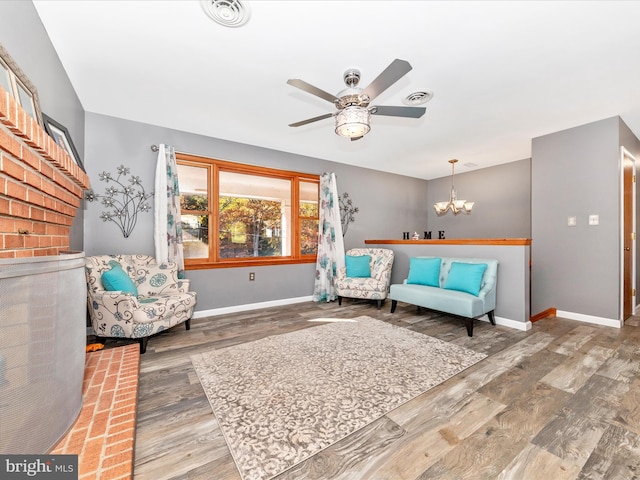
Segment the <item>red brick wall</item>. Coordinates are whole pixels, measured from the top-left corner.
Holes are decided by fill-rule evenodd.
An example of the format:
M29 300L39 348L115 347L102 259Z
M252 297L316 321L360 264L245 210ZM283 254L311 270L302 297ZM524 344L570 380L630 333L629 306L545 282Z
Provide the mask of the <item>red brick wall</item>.
M0 258L10 258L55 255L69 249L69 238L70 228L85 189L89 189L89 178L63 149L59 147L40 125L24 111L21 106L0 86Z

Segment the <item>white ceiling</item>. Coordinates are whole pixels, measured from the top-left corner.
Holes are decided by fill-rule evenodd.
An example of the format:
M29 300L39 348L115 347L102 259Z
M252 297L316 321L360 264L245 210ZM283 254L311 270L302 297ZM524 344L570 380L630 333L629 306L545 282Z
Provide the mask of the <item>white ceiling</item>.
M247 1L252 16L244 26L232 28L219 25L206 16L198 1L77 1L37 0L33 1L85 110L238 142L426 179L449 175L449 158L460 158L456 173L531 157L531 138L618 115L640 138L640 2L632 1L315 1ZM402 98L413 92L426 89L435 92L422 119L373 116L371 132L355 143L335 134L333 118L294 128L287 124L335 111L333 104L286 84L288 78L299 78L334 95L344 88L343 72L353 66L362 72L360 86L365 87L395 58L408 60L414 69L375 99L376 105L402 105Z

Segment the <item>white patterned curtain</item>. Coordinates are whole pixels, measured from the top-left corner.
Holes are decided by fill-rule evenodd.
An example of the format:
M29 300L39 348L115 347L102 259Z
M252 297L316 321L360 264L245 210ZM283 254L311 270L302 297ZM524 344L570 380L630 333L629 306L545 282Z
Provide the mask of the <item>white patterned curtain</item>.
M334 173L323 173L320 178L319 226L318 239L318 248L313 299L315 301L332 301L336 299L335 282L338 268L344 267L345 255L338 198L336 177Z
M155 183L155 200L154 237L156 257L157 262L175 262L178 267L178 278L184 278L184 262L180 207L180 198L175 150L172 146L160 144L158 154Z

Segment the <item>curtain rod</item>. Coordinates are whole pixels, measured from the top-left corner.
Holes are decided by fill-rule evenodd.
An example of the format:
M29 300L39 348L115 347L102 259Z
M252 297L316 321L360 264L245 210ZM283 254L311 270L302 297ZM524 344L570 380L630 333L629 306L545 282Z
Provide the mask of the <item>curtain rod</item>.
M155 144L152 144L150 147L151 151L156 152L160 151L159 150L159 146ZM177 151L176 149L176 153L186 154L187 155L202 156L202 155L187 153L189 152Z
M159 146L155 144L152 144L150 147L151 151L156 152L160 151L159 150ZM193 154L176 150L176 153L180 153L188 155L200 156L202 155Z
M153 143L150 147L151 151L156 152L160 151L159 150L159 146ZM180 153L188 155L192 155L201 157L204 155L198 154L192 154L185 152L180 152L176 151L176 153ZM300 172L298 173L303 173L309 175L316 175L320 176L321 174L316 173ZM233 160L225 160L223 161L234 162ZM258 166L260 165L250 164L248 164L254 166ZM336 179L338 175L336 173ZM210 157L205 157L208 158Z

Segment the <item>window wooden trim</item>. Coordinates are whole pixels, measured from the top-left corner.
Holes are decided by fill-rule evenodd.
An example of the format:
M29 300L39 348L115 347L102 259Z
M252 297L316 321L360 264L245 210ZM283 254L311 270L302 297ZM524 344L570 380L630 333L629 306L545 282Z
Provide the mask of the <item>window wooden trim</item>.
M185 269L189 270L204 269L229 268L314 263L316 259L316 254L301 255L301 220L310 219L320 220L316 217L300 217L300 182L316 183L319 187L320 176L292 171L244 164L176 152L177 165L193 166L202 168L206 166L208 171L207 187L208 207L208 212L196 212L192 214L207 214L209 218L209 258L185 258ZM252 257L230 258L219 258L218 232L219 228L219 175L221 171L250 175L256 175L283 179L291 181L291 222L292 226L291 241L291 256Z

